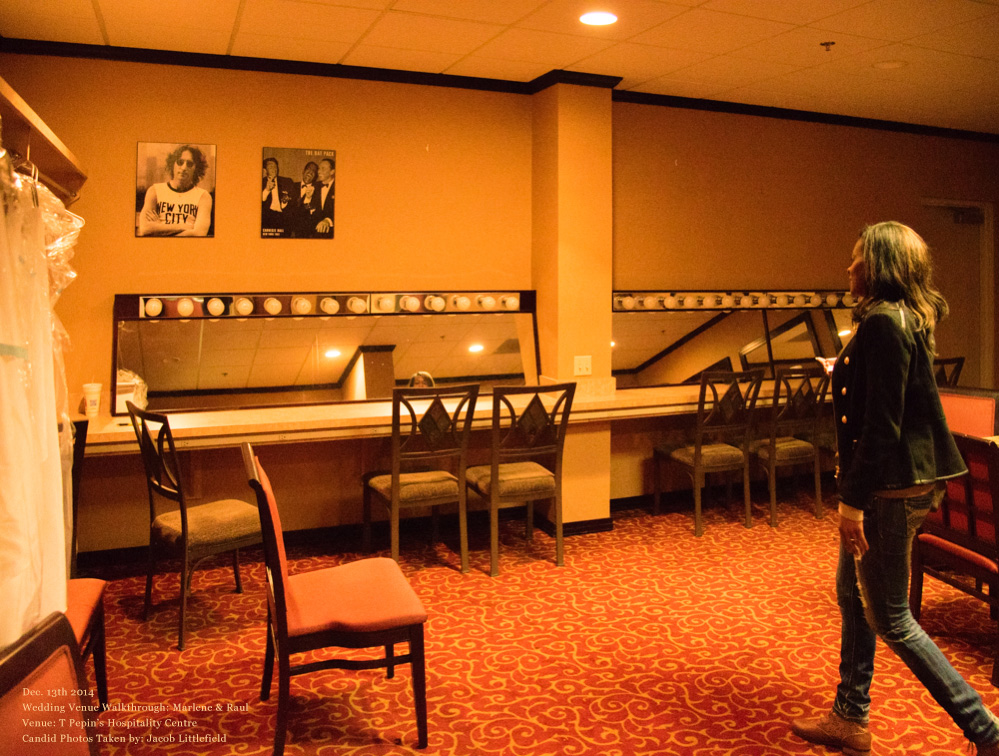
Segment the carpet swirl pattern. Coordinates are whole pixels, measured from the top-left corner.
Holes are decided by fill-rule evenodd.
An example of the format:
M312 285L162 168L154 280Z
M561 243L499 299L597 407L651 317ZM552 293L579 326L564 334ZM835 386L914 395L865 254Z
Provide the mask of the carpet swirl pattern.
M691 513L677 512L654 517L641 510L615 511L613 531L566 539L566 567L554 567L554 542L539 531L532 545L525 544L520 521L503 521L501 576L489 579L486 533L473 532L472 572L460 575L456 554L442 543L433 548L403 530L402 567L431 614L426 629L430 747L418 752L408 666L389 681L381 671L327 671L293 678L287 754L371 756L424 753L430 756L637 756L648 754L760 756L830 752L793 737L788 720L829 708L836 680L839 617L834 594L837 535L830 501L825 520L816 520L804 500L781 504L781 527L771 530L758 503L754 528L743 529L737 512L718 505L705 510L705 536L694 539ZM258 700L265 639L266 605L261 551L250 550L244 565L244 594L233 594L231 572L223 558L196 572L188 608L188 649L176 651L177 575L158 578L150 620L141 621L143 577L114 579L106 597L109 689L113 709L101 715L102 754L205 756L270 754L276 715L276 686L270 701ZM872 729L876 754L947 756L965 751L963 736L892 652L880 644L873 690ZM989 682L996 628L984 604L934 580L926 581L922 624L993 710L999 698ZM293 572L358 559L359 553L330 553L313 547L289 550Z

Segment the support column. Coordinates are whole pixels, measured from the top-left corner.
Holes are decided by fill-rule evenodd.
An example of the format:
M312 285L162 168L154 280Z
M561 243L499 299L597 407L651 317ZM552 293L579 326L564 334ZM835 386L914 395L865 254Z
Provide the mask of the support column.
M539 80L533 110L533 241L532 274L539 301L537 306L542 382L577 381L576 402L614 392L614 380L611 375L612 206L612 112L611 89L618 79L610 77L586 77L566 72L555 72ZM563 518L571 534L573 522L609 520L610 482L610 424L570 426L564 454ZM576 375L577 357L589 358L591 375Z

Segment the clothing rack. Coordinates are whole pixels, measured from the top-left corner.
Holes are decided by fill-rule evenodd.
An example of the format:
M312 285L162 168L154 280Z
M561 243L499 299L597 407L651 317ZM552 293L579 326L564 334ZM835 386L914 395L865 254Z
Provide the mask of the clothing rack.
M10 86L6 81L0 78L0 139L4 148L10 153L14 167L20 172L34 175L54 193L67 207L76 200L87 177L76 157L44 122Z

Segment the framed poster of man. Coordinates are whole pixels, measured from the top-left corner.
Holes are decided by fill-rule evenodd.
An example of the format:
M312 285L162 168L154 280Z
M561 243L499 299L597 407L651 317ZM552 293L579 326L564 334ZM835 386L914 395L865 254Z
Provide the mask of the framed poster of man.
M139 142L137 151L135 236L202 237L214 237L214 224L216 146L188 143L153 143Z
M261 195L261 238L323 238L330 239L334 238L335 162L336 150L285 148L263 148Z

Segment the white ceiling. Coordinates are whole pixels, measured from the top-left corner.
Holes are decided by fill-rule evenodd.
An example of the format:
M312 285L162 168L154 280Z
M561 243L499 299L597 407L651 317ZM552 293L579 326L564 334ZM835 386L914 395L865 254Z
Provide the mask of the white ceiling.
M350 65L527 82L555 69L623 77L617 89L886 120L999 134L999 0L70 0L4 0L0 7L0 35L11 38ZM582 12L597 9L614 11L620 21L609 27L587 27L577 21Z

